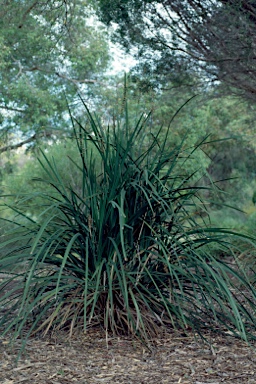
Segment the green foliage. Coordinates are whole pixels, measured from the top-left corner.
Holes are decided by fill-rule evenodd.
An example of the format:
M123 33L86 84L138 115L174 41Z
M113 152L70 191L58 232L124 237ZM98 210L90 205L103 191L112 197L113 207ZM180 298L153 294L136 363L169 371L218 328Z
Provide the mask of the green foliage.
M41 211L42 199L40 195L29 199L33 194L39 191L43 191L44 193L53 194L53 188L37 180L47 178L47 174L40 163L45 164L45 156L55 162L56 168L65 185L69 186L78 193L81 189L80 174L77 167L71 162L71 158L79 165L79 154L74 140L70 138L47 146L39 151L37 158L35 154L27 155L23 154L23 158L24 164L14 165L14 172L5 174L3 178L1 189L5 195L5 202L12 206L14 201L21 200L22 202L20 208L24 214L35 217L39 216ZM7 209L5 212L5 217L11 214ZM20 156L20 162L21 164L21 154Z
M173 146L178 145L186 137L185 141L188 151L199 143L208 135L207 141L195 152L186 166L191 173L196 170L200 171L202 176L207 170L213 182L217 182L216 186L228 193L221 195L221 201L238 204L238 208L244 208L251 200L252 193L251 189L255 175L255 106L235 97L221 97L212 89L201 91L195 88L188 89L181 86L177 87L171 82L165 82L165 89L160 85L154 86L149 82L148 87L144 88L140 81L129 74L126 86L126 91L124 92L120 79L115 78L109 83L107 88L103 90L99 96L102 114L104 121L118 118L118 113L122 113L123 101L129 99L129 117L137 119L147 109L151 111L147 128L148 132L154 134L162 127L161 136L165 135L169 122L169 116L174 115L181 105L185 105L174 118L171 125L172 134L168 136L168 145ZM120 106L117 112L116 104Z
M235 0L224 1L220 0L210 0L206 1L190 0L177 1L147 0L113 0L110 5L108 0L96 0L97 11L102 21L109 26L114 25L113 39L119 42L128 50L132 50L136 52L142 72L160 74L166 79L182 79L183 86L189 78L190 85L194 75L201 80L202 84L211 84L217 80L225 85L221 90L226 94L236 93L248 99L255 101L255 91L256 87L254 51L256 11L255 3L251 1Z
M145 110L151 110L146 129L149 135L155 135L160 130L159 136L160 140L164 141L170 122L170 116L174 116L171 125L171 134L168 135L167 142L170 147L177 146L183 141L188 152L209 134L207 127L207 114L204 110L202 97L196 96L192 89L190 92L180 89L171 89L173 84L168 84L170 90L164 90L157 88L151 87L144 89L140 82L129 75L126 80L125 89L123 87L123 78L119 78L115 77L109 81L107 89L100 90L99 98L101 102L99 107L102 112L102 122L120 119L124 111L125 102L129 99L129 118L133 120L139 119L142 114L145 114ZM210 159L204 154L203 147L195 151L191 157L189 163L186 163L186 168L188 172L192 173L200 170L203 174L210 163ZM145 140L145 146L148 146Z
M1 217L10 217L11 213L10 209L6 209L6 205L11 206L19 200L19 208L24 214L37 220L41 220L40 217L44 200L40 193L51 195L55 194L52 186L41 182L40 180L48 179L48 175L44 168L47 162L46 158L54 162L57 171L61 179L66 186L73 189L79 195L82 187L78 165L82 165L75 139L71 137L48 146L39 150L37 158L34 154L19 154L18 159L12 163L13 172L7 172L7 168L3 174L3 179L1 185L2 192L5 203L5 209L0 212ZM95 160L97 163L97 154L93 150Z
M74 102L78 91L86 93L89 88L101 77L108 64L108 46L106 35L100 26L93 26L89 21L93 13L86 1L80 0L73 2L66 1L59 4L51 0L44 2L34 2L28 0L20 2L6 2L2 5L0 23L1 36L0 41L0 66L1 70L0 87L0 110L3 119L0 132L0 138L5 140L14 138L10 134L18 135L20 141L37 133L37 138L47 138L51 135L61 137L70 126L67 120L67 108L66 97L70 102Z
M103 125L88 112L86 125L81 125L78 120L73 120L79 158L70 159L77 170L81 187L79 191L61 175L54 160L43 154L40 163L46 176L40 181L48 188L39 195L44 201L41 206L43 220L34 220L24 214L18 201L12 208L15 216L11 223L17 227L1 237L1 272L6 273L6 279L0 286L5 292L0 299L5 311L0 323L4 334L14 328L14 337L21 335L26 324L30 327L27 335L43 330L46 334L49 330L68 327L71 333L76 325L86 330L91 325L100 324L107 330L119 334L139 335L145 341L158 332L159 327L191 328L199 334L206 325L215 331L225 329L246 339L255 325L255 319L252 313L255 309L255 292L242 271L217 258L211 251L211 245L229 251L229 231L208 227L204 218L199 225L194 212L204 204L200 197L200 187L190 187L191 173L186 173L184 164L190 161L190 155L182 144L172 147L167 144L169 132L160 140L161 130L149 138L147 132L148 117L139 119L135 125L131 125L126 108L124 118L120 123L115 122L112 129ZM34 192L30 198L37 197ZM142 144L146 140L147 148ZM49 186L53 192L48 193Z

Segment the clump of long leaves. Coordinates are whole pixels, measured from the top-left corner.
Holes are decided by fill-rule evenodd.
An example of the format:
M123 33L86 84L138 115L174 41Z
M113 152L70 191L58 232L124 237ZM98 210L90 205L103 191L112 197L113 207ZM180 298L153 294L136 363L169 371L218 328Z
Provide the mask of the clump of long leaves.
M81 327L85 330L90 326L97 324L116 334L133 334L147 340L162 327L174 327L193 330L200 333L203 328L228 331L246 338L248 334L252 335L255 324L255 292L238 266L232 267L224 260L218 260L211 250L221 247L227 251L229 231L208 227L204 221L199 225L195 212L206 208L200 197L200 188L191 186L190 180L196 176L183 171L194 150L183 149L183 144L175 148L168 147L169 130L163 137L162 129L154 136L147 132L147 118L143 117L131 128L127 116L121 124L106 128L87 111L87 123L83 126L73 118L73 128L81 161L75 164L80 174L81 190L75 190L70 186L63 183L56 164L45 156L41 164L48 176L42 182L52 187L52 194L39 193L46 203L42 205L42 214L38 220L27 217L22 208L28 199L34 199L29 195L12 207L16 217L12 222L12 231L4 235L1 242L1 270L3 278L0 304L2 311L0 324L4 333L12 330L16 336L21 335L26 328L27 335L40 330L46 333L50 330L68 327L71 333L75 327Z

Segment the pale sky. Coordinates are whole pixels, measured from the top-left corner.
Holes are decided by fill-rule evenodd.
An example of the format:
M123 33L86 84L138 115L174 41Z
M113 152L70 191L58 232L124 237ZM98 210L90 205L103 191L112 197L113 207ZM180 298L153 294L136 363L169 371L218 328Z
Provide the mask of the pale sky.
M112 75L125 72L129 72L132 66L136 65L136 61L132 56L132 55L127 54L119 47L118 46L111 43L110 46L110 52L112 59L112 64L109 71L107 72L111 75Z

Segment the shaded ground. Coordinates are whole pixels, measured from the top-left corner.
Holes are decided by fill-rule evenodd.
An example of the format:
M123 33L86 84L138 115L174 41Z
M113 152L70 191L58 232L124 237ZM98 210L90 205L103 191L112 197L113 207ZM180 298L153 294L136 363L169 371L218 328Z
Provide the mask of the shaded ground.
M21 346L21 341L16 341L12 350L7 339L2 339L0 346L0 384L65 384L74 383L78 384L105 383L133 383L144 384L177 383L210 384L230 383L234 384L245 383L256 383L256 349L249 348L245 343L230 336L224 338L219 336L211 338L212 347L193 338L193 335L184 338L178 334L167 335L162 339L157 339L151 352L136 341L123 338L110 338L107 346L104 333L93 330L86 335L78 335L68 341L64 332L50 339L31 338L27 343L26 352L15 365L15 357Z

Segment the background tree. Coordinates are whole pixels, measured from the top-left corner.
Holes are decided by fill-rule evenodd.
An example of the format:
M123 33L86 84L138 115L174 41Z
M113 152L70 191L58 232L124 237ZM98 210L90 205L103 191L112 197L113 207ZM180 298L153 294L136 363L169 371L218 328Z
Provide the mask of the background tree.
M59 139L70 130L65 93L75 117L81 113L77 91L83 94L85 102L96 109L104 127L122 114L127 97L129 101L130 121L135 121L140 115L151 111L147 134L155 134L162 125L165 133L172 118L180 107L196 94L202 94L189 102L173 119L168 139L170 147L176 145L186 136L184 144L188 149L198 144L205 136L210 135L208 140L231 139L202 147L205 151L195 151L186 164L186 170L191 173L201 167L202 173L207 170L214 181L237 177L232 183L224 181L217 185L235 195L232 203L238 203L240 208L248 207L253 193L255 172L255 144L253 140L255 132L255 108L252 104L224 96L219 104L216 88L209 87L208 83L221 78L221 70L217 63L224 46L230 42L230 60L224 60L224 65L231 65L231 53L232 39L241 27L241 20L247 16L249 27L254 13L246 12L246 3L216 1L210 0L207 4L193 1L171 2L133 1L128 4L120 0L110 5L101 0L102 12L105 5L104 22L119 20L116 36L128 49L136 45L138 49L138 65L124 92L123 80L114 76L101 83L108 61L108 44L102 28L98 26L91 7L96 2L76 1L35 1L27 0L21 3L4 1L1 15L0 62L2 73L0 81L0 102L2 116L0 153L8 152L1 156L2 180L1 191L13 193L25 192L30 179L34 157L25 168L20 162L21 152L10 155L8 149L14 149L25 143L31 145L43 138ZM213 41L213 23L225 16L227 23L223 27L228 28L233 11L241 16L237 22L238 28L214 51L210 51L219 40ZM54 152L59 165L71 149L58 141L56 148L45 149ZM201 51L195 49L196 40L193 36L203 39L203 33L206 52L213 55L211 60L204 60ZM225 194L225 202L231 200L231 194ZM216 23L216 34L222 38L218 28ZM250 60L240 60L246 65L250 64ZM248 32L244 23L243 33ZM230 76L236 73L231 69ZM218 87L224 92L221 83ZM241 37L237 45L243 42ZM249 77L243 76L244 82Z
M0 114L1 122L0 137L3 144L0 152L27 143L32 143L41 137L47 137L58 136L68 128L67 119L67 107L66 98L70 103L74 103L78 90L88 94L90 85L95 84L103 75L108 63L108 44L102 28L93 24L93 11L85 0L69 1L35 1L27 0L21 2L7 1L3 2L1 10L0 27L0 67L1 71L0 86ZM13 138L15 134L15 143L12 147L13 141L7 141Z
M220 81L225 83L225 90L233 91L249 99L256 100L256 31L255 27L256 15L256 6L253 0L210 0L206 1L196 0L163 0L135 0L127 2L126 0L116 0L109 5L109 0L98 0L98 12L102 21L109 25L114 25L114 39L122 43L127 50L136 47L137 57L143 60L144 68L174 76L177 72L182 74L183 84L187 73L199 72L204 84L208 81L213 82Z

